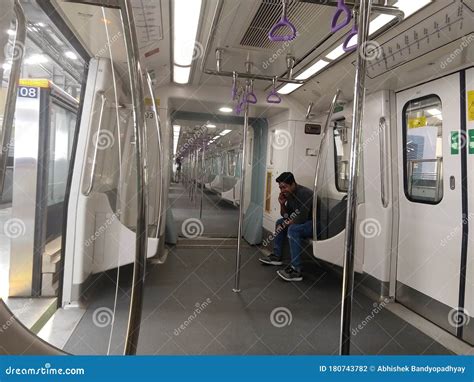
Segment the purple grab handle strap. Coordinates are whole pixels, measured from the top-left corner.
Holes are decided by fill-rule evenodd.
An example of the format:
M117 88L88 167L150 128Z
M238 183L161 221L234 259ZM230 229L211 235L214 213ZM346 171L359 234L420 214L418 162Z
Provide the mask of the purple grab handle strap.
M244 99L245 99L245 102L252 104L256 104L257 102L257 98L254 92L252 91L250 92L248 92Z
M337 9L333 17L331 24L331 32L334 33L340 30L349 24L351 20L352 15L350 10L346 5L344 0L338 0ZM339 19L342 14L346 15L345 16L345 20L340 24L338 24Z
M273 89L269 94L266 99L268 103L277 104L281 103L282 100L279 94Z
M274 42L286 41L290 41L295 39L297 35L297 31L295 26L290 22L286 16L283 16L280 21L275 24L271 29L268 35L269 39ZM283 35L276 35L277 30L278 30L285 27L287 27L291 30L291 34Z
M343 46L343 50L346 52L350 52L357 48L357 42L351 46L348 46L349 43L352 38L358 34L358 29L356 24L354 21L354 24L351 30L347 35L345 40L344 41Z

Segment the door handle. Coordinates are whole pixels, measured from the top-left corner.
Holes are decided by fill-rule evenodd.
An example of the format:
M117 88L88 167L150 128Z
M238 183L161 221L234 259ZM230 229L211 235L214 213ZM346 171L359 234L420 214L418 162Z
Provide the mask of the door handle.
M455 178L454 176L450 176L450 188L451 190L455 190L456 185L455 184Z

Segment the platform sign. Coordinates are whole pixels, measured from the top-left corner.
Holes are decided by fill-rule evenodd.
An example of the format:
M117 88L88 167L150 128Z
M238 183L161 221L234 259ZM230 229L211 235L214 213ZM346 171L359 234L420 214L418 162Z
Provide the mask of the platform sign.
M18 91L18 96L22 98L38 98L39 92L40 89L36 87L23 86L19 86Z

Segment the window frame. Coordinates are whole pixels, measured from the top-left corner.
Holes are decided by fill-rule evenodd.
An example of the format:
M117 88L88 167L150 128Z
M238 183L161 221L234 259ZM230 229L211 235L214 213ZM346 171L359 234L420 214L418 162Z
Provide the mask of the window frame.
M441 171L442 175L441 181L442 189L441 197L438 201L420 200L412 197L409 192L408 187L408 179L407 156L407 121L406 114L408 107L411 103L418 102L428 99L433 98L437 98L439 101L441 109L441 115L443 115L443 103L441 97L437 94L431 93L421 97L411 99L406 102L402 110L402 143L403 165L403 183L404 193L407 200L413 203L425 204L430 205L436 205L441 203L444 198L445 194L444 189L444 173L443 169L444 159L444 152L443 131L444 125L442 125L442 132L441 136L443 144L442 149Z

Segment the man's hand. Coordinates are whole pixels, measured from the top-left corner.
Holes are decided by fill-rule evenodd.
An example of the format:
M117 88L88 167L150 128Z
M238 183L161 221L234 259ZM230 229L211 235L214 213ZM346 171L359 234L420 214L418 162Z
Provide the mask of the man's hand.
M284 206L286 202L286 198L284 194L282 193L280 193L278 198L278 202L279 202L281 206Z

